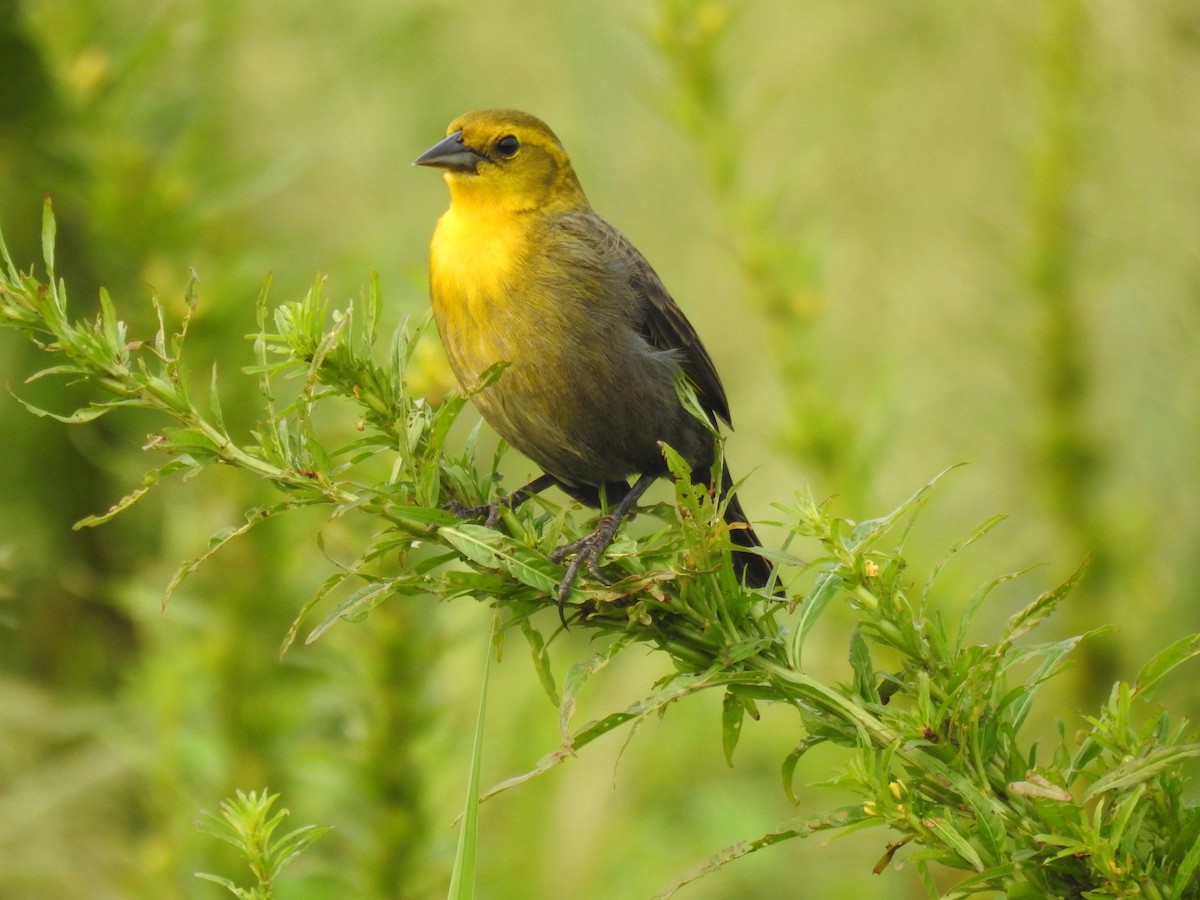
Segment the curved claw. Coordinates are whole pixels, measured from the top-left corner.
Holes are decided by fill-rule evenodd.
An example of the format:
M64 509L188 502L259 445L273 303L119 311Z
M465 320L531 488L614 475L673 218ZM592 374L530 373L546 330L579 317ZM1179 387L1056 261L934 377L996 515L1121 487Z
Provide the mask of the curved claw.
M581 566L586 564L590 573L600 582L607 583L599 571L598 565L599 559L611 543L622 521L630 512L655 478L654 474L642 474L621 500L613 511L599 520L595 529L583 538L555 550L550 556L551 561L558 562L572 553L575 557L569 564L556 593L560 618L566 630L565 603Z
M599 569L599 560L614 538L620 520L612 515L601 518L594 531L577 540L552 551L549 557L552 562L560 562L568 556L573 556L556 591L556 599L560 617L564 627L567 628L565 604L581 568L585 565L592 576L601 584L609 584Z

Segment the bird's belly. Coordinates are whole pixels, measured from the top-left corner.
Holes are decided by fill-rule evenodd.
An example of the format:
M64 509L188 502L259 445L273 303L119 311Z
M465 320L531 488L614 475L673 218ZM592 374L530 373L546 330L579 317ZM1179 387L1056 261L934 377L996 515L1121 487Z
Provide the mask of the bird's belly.
M707 465L712 443L701 425L682 409L675 392L672 366L647 358L629 357L563 344L544 323L517 341L507 331L503 339L489 338L485 329L457 342L458 370L469 386L494 362L508 363L496 381L472 397L484 418L508 442L561 481L571 484L598 485L639 473L665 471L659 441L671 444L695 465Z

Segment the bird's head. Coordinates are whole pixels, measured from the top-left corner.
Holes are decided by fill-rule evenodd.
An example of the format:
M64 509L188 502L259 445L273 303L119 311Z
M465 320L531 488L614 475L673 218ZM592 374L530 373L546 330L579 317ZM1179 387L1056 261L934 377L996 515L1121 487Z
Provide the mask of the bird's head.
M566 153L557 137L545 123L530 114L510 109L492 109L469 112L450 122L445 138L417 158L413 164L442 168L454 203L512 212L558 208L567 209L585 206L587 202Z

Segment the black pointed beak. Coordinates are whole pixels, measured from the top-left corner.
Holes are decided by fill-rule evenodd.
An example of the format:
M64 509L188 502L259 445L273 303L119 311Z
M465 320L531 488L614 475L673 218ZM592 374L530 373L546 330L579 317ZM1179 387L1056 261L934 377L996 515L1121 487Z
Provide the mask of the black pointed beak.
M487 158L465 145L461 130L451 134L418 157L412 164L443 168L451 171L475 174L479 163Z

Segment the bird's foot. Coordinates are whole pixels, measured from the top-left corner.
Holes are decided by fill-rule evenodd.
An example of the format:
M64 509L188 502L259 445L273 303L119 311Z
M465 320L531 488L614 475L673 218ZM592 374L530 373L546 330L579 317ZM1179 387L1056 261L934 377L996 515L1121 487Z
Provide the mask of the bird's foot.
M556 591L556 598L560 619L566 629L565 604L580 570L586 565L589 572L599 583L609 584L599 570L599 560L614 538L621 519L613 514L602 518L592 532L577 540L554 550L549 557L551 561L558 563L569 556L573 556Z
M521 488L506 496L499 499L494 503L471 507L453 500L443 505L443 509L457 516L461 519L472 520L484 519L486 527L494 529L498 523L504 509L515 509L535 494L555 483L554 476L543 474Z
M486 527L494 529L499 521L502 509L505 504L501 501L494 503L477 506L468 506L452 499L441 508L464 520L476 520L483 519Z

